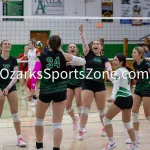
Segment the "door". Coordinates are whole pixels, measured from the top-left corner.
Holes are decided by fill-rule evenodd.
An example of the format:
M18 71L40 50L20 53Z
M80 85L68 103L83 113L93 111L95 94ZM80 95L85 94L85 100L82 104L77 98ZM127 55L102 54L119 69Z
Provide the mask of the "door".
M47 45L47 40L48 40L50 35L50 31L30 31L30 39L31 39L35 38L37 41L41 41L43 45L41 49L40 49L42 53L44 50L44 49Z

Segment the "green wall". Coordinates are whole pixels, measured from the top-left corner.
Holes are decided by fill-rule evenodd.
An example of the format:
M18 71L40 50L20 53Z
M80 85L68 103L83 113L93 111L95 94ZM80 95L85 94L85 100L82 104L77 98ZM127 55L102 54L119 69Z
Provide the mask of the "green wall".
M113 58L116 54L121 53L123 53L123 44L105 44L104 48L105 50L105 56L109 58ZM12 45L11 54L11 56L13 56L17 58L20 53L23 53L23 46L25 45L21 44L23 45ZM128 57L131 58L132 51L133 49L136 45L137 44L129 44L128 47ZM81 44L77 44L79 51L79 55L80 55L84 54L82 52L82 46ZM68 46L68 44L64 44L63 46L62 44L62 48L65 52Z

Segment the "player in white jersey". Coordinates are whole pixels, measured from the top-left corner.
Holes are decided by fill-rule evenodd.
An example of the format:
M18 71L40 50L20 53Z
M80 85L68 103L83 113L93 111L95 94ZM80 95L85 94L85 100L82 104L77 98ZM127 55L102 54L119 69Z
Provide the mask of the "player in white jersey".
M30 77L29 76L33 70L34 68L37 57L38 56L40 55L40 51L36 48L36 40L35 39L31 39L30 41L29 39L28 45L29 49L28 54L28 73L29 73L28 77ZM32 100L31 101L31 105L29 106L36 106L36 102L37 98L36 95L34 95ZM29 89L30 91L31 89L31 80L32 79L28 78L27 85L27 86Z
M110 79L111 80L113 84L113 88L111 96L108 100L108 102L113 102L111 106L109 108L104 118L103 117L103 122L106 130L108 139L108 143L106 145L103 149L104 150L108 150L112 149L117 146L113 138L113 127L112 129L111 121L118 113L122 112L122 119L124 126L126 129L132 141L132 143L129 147L128 150L139 150L139 149L136 142L135 133L133 129L132 123L130 117L131 119L131 110L133 103L133 99L130 90L130 76L129 71L125 68L126 64L126 59L124 55L120 54L115 56L113 61L113 65L116 70L115 72Z

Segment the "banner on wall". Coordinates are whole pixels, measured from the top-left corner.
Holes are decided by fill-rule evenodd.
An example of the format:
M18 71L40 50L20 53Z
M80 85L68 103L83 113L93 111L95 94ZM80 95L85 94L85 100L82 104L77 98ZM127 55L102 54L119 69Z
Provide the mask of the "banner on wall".
M143 0L131 0L131 17L142 17L142 4ZM143 23L142 19L138 19L140 20L136 19L134 20L133 18L131 22L132 26L142 26L143 24Z
M102 8L102 17L113 17L113 0L102 0L102 6L101 4ZM113 22L113 19L102 19L102 22Z
M64 15L64 0L32 0L32 14L35 15Z
M23 16L24 14L24 4L23 0L10 0L6 3L3 3L3 16ZM23 21L23 18L15 18L17 19L13 18L3 18L4 21Z
M121 8L120 6L121 10L120 12L121 16L122 17L130 17L130 8L131 0L121 0ZM131 24L131 19L121 19L120 22L120 24Z
M150 18L150 0L143 0L143 17L149 17ZM143 25L150 25L150 19L146 19L148 20L144 19L143 20Z

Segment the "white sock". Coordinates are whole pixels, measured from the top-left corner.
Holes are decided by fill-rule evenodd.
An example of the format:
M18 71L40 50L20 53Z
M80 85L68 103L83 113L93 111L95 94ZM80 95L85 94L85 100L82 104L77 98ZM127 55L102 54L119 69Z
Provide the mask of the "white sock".
M85 128L83 127L84 128L80 127L79 131L83 132Z
M18 139L22 137L21 135L17 135L17 137Z
M108 143L112 144L113 143L114 143L113 137L109 137L108 139Z
M139 131L135 130L134 129L136 138L137 140L139 137Z

